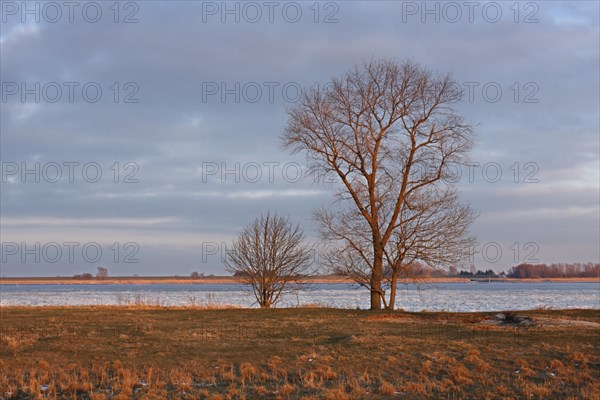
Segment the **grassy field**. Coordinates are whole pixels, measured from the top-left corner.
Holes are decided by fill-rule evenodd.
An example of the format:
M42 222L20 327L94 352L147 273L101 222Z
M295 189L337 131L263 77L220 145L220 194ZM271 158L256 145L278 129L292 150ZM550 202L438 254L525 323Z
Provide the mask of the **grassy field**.
M215 310L138 307L62 307L44 308L2 307L1 314L0 369L0 398L139 399L245 399L257 398L280 399L353 399L357 398L450 399L600 399L600 310L538 310L518 313L534 318L530 326L502 326L492 323L494 313L417 313L309 308L264 310L256 309L221 309Z

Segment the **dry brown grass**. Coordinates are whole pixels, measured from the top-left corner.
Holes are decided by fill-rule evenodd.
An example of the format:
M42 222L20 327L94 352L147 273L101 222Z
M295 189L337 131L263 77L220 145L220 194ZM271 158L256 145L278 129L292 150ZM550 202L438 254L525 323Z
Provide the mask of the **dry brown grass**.
M19 399L39 398L76 399L272 399L441 398L448 399L551 398L594 399L600 391L600 361L597 329L583 324L574 330L568 325L550 328L544 327L519 331L505 327L482 328L481 321L490 317L491 313L470 314L381 312L323 309L237 310L167 309L137 307L27 308L1 308L2 332L0 346L0 397ZM554 318L599 322L598 310L539 310L527 313L534 318Z

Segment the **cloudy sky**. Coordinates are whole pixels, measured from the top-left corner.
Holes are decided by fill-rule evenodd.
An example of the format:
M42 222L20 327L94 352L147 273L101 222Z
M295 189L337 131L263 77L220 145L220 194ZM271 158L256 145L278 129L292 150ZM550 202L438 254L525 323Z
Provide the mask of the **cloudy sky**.
M293 106L302 88L312 89L367 59L385 57L402 61L411 59L434 71L450 72L465 89L465 101L456 108L476 126L476 145L459 183L462 196L480 215L471 230L479 241L475 266L502 271L520 262L599 262L599 129L599 7L597 1L481 2L366 2L227 2L175 1L103 2L1 2L0 44L2 95L0 118L2 276L67 275L90 271L103 264L115 275L186 275L193 271L223 275L222 258L224 247L242 226L266 210L276 211L302 223L310 239L317 237L311 211L332 202L335 185L301 178L305 160L282 149L279 138L286 123L286 108Z

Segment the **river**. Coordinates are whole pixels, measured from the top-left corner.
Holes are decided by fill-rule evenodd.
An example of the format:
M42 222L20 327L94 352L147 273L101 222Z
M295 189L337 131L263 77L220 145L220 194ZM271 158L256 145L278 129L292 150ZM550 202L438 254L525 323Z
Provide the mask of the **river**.
M400 285L396 306L407 311L445 311L458 312L532 309L542 307L559 309L578 308L591 308L600 309L600 284L592 282L454 282L450 283L429 283L418 285ZM0 289L0 306L44 306L145 304L167 306L181 306L196 305L256 307L254 300L243 284L140 284L73 285L67 284L53 285L25 285L1 284ZM358 309L369 307L369 294L367 290L350 284L315 284L305 290L295 291L284 295L279 307L293 307L304 305Z

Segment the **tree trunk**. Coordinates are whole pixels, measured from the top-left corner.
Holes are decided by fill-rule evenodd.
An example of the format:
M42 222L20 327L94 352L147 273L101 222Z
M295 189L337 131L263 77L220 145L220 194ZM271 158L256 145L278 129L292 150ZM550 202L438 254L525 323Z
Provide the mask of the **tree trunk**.
M374 245L374 260L373 267L370 284L371 288L371 299L370 310L381 310L382 274L383 250L377 241Z
M371 278L371 297L370 310L381 310L381 298L380 294L381 288L381 282L376 276L374 271Z
M387 308L391 310L394 310L395 306L396 290L397 282L397 278L393 272L392 274L391 284L390 293L390 297Z

